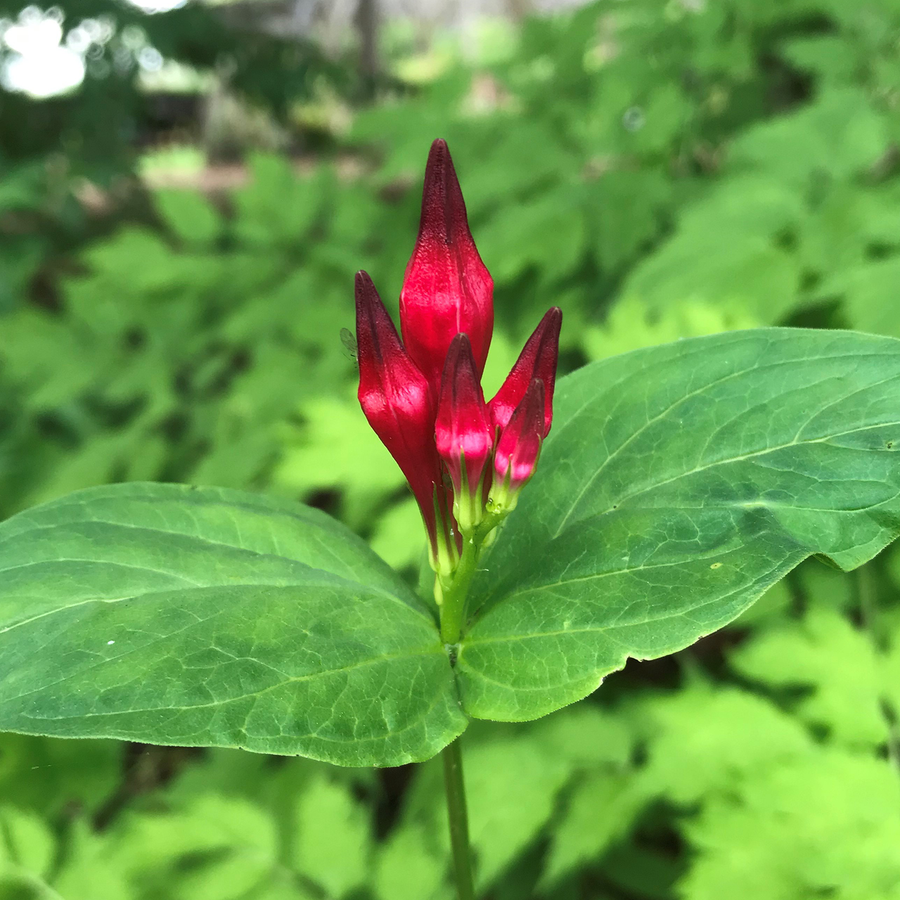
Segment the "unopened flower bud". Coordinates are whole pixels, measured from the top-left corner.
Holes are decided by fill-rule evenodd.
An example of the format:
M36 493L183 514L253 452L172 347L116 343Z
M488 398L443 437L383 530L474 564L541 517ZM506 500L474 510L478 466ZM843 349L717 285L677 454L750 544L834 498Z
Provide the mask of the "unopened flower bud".
M430 385L404 349L393 323L367 273L359 272L356 277L356 313L358 358L360 379L358 393L359 402L369 423L403 471L417 500L425 522L434 555L438 536L435 508L435 493L440 484L440 464L434 440L435 400Z
M438 452L452 480L454 496L453 511L462 532L469 533L481 521L483 514L482 486L493 445L493 433L469 339L466 334L458 334L451 343L445 363L435 426L435 439Z
M465 204L446 142L437 139L432 145L426 168L419 234L406 270L400 297L400 319L403 338L410 356L438 393L444 361L453 337L462 332L468 334L479 378L483 371L491 339L493 326L493 281L478 252L469 229Z
M558 307L552 307L544 316L526 343L518 359L498 392L488 404L494 426L500 430L504 429L523 398L532 381L537 377L544 382L544 420L542 437L546 437L550 430L552 419L552 404L559 349L559 341L562 313Z
M515 509L521 489L535 472L544 436L545 389L541 379L535 378L530 382L521 401L514 411L501 434L494 453L494 479L489 506L491 511L497 513L507 513Z

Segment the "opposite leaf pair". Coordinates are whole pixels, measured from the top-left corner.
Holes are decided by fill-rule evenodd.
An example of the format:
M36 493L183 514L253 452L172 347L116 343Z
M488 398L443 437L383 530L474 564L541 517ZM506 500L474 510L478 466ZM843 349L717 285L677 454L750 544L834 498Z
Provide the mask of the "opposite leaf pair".
M450 575L459 563L460 535L472 535L490 513L492 525L514 508L520 490L535 470L542 442L550 430L561 318L561 310L551 307L528 341L498 394L486 404L480 383L493 331L492 280L478 253L469 230L465 205L446 142L439 140L432 145L426 170L419 235L405 275L400 297L401 340L368 275L361 271L356 278L357 341L360 373L359 400L368 421L404 472L420 507L429 537L432 567L441 575Z

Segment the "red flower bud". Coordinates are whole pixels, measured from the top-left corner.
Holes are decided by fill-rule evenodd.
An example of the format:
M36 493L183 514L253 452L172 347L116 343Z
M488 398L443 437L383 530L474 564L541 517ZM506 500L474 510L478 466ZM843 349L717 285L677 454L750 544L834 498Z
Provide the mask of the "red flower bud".
M356 279L357 342L360 379L358 398L368 421L403 471L417 500L429 535L432 566L437 574L435 598L441 603L467 553L487 545L499 520L516 506L519 492L535 470L544 437L550 431L561 319L561 310L551 308L534 331L497 395L486 406L480 383L493 331L492 280L478 253L469 229L465 204L446 143L440 139L432 144L426 169L419 234L405 274L400 300L402 342L367 273L359 272Z
M533 474L537 464L544 435L545 421L545 389L541 379L535 378L529 384L522 399L503 430L494 453L494 485L492 489L491 504L494 510L510 511L515 507L520 490Z
M367 273L357 272L355 283L358 357L360 380L358 394L360 404L369 423L403 471L419 504L434 551L437 538L435 487L441 483L440 465L434 441L435 401L430 385L404 349L393 323Z
M446 142L437 139L432 145L426 168L419 233L413 253L407 266L400 297L400 318L402 335L410 356L438 392L443 364L451 342L458 333L468 334L478 374L483 372L493 329L492 279L479 255L469 229L465 204Z
M562 315L560 308L552 307L544 316L526 343L517 360L503 384L488 405L495 428L502 430L506 426L533 379L540 378L544 383L544 393L545 401L543 438L549 433L552 420L552 404L558 358L558 349Z
M460 332L452 341L444 364L435 428L435 439L438 452L450 475L454 490L454 513L462 531L468 532L480 522L483 514L482 487L484 474L491 455L494 434L484 399L470 341L466 334Z

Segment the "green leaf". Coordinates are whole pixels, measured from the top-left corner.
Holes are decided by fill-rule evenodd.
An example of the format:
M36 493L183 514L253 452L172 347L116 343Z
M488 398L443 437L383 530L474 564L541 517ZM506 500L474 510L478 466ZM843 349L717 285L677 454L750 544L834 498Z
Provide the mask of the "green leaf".
M866 259L873 246L878 246L883 254L885 244L890 245L890 240L879 241L877 231L883 231L888 218L874 201L877 195L866 194L853 183L838 182L825 189L808 211L800 227L796 229L796 257L801 270L807 273L818 273L821 280L817 282L807 276L804 280L812 287L803 300L807 303L817 298L829 299L834 287L833 279L841 280L842 273L855 271ZM880 331L850 320L851 327L869 331ZM890 205L890 200L880 197L882 207ZM884 224L874 221L880 213ZM792 233L783 231L782 238Z
M495 880L535 838L552 814L555 798L572 772L568 761L552 754L538 742L512 737L473 745L466 751L465 774L467 791L470 798L470 827L472 842L477 852L478 863L476 874L479 884L486 886Z
M179 810L137 815L133 813L113 835L114 842L108 857L115 870L125 876L128 883L139 887L143 896L165 896L177 900L240 900L256 885L270 880L278 861L278 834L271 817L256 805L246 800L209 793L191 799Z
M602 765L624 768L632 756L632 737L623 719L606 712L593 705L580 705L551 716L536 725L531 733L542 745L553 759L562 760L574 768Z
M782 52L789 62L799 69L813 72L819 78L837 84L851 83L855 81L858 62L852 45L843 37L825 35L823 36L806 36L792 39L782 44Z
M155 191L154 200L158 209L166 224L176 236L186 243L192 244L211 243L219 234L222 227L220 217L203 196L184 190L168 189Z
M728 623L805 557L821 553L848 570L875 556L900 530L900 341L844 332L765 329L687 340L594 363L559 382L555 429L545 445L538 472L472 586L477 612L460 647L456 669L466 710L475 717L517 721L538 717L589 694L628 658L647 659L670 654Z
M371 846L368 824L364 808L355 800L348 788L322 777L312 782L300 797L296 811L297 829L293 860L297 870L325 888L329 897L339 898L365 883Z
M83 818L78 818L72 823L68 838L65 858L61 869L53 884L54 889L53 900L60 898L101 897L105 900L137 900L140 894L133 890L121 868L111 854L110 841L103 836L94 833Z
M843 615L833 609L812 607L807 613L802 623L789 623L760 634L737 650L731 660L733 667L745 677L775 686L805 686L814 690L798 702L798 711L803 719L827 729L831 740L851 745L880 746L888 739L888 725L881 710L882 674L879 657L869 636L855 628Z
M405 482L403 475L362 415L357 402L344 401L328 397L315 397L300 407L306 423L290 440L274 476L275 483L283 490L305 497L322 488L341 487L344 493L345 515L351 522L365 522L376 505L388 494L402 487Z
M723 226L711 219L702 233L699 229L680 230L655 253L638 264L629 275L623 289L624 296L642 301L652 310L666 310L685 303L714 305L732 314L736 312L760 321L776 323L796 304L800 285L800 272L794 259L767 237L749 233L733 233L727 243L719 246ZM715 246L715 252L710 253L709 246Z
M742 885L740 896L772 898L776 900L826 896L848 900L894 900L900 880L900 782L892 765L888 761L831 750L764 770L728 797L709 805L688 833L695 852L693 867L679 885L678 895L689 900L707 900L734 895L734 885Z
M733 621L732 626L739 629L763 626L775 620L780 620L793 603L793 596L789 587L784 580L773 585L751 606L746 609Z
M703 195L682 210L679 217L679 229L693 233L697 238L710 237L713 229L719 229L719 234L728 233L730 237L749 235L772 237L796 227L802 222L807 214L801 195L759 173L735 174L716 185L710 193Z
M389 509L376 523L370 543L374 551L392 567L399 570L416 566L421 560L426 545L426 541L421 514L417 503L414 497L408 497Z
M519 204L514 215L496 215L479 229L479 242L485 249L486 257L492 260L492 274L498 284L511 281L533 264L546 280L568 275L576 266L585 247L585 227L583 215L577 207L578 195L572 191L571 195L550 193Z
M558 795L581 762L574 760L572 748L563 748L564 740L554 740L553 729L536 726L523 734L520 729L480 723L466 738L464 753L464 773L469 806L469 828L476 861L475 876L480 887L500 890L527 849L536 843L544 826L550 821ZM437 759L419 769L405 802L402 828L420 827L431 843L430 853L449 862L450 852L441 766ZM584 735L590 741L598 731L588 729Z
M56 852L56 844L55 839L40 817L31 812L11 806L0 807L0 873L10 865L18 866L27 871L42 878L46 878L51 869Z
M603 326L589 326L582 330L581 339L584 349L591 360L598 359L682 338L702 336L726 331L752 327L757 324L751 316L699 302L687 301L653 312L635 297L624 297L611 308Z
M813 740L799 722L768 701L753 694L732 688L717 689L696 685L672 694L664 694L637 705L636 713L648 734L647 762L642 775L646 791L658 794L674 804L688 806L698 803L711 794L727 794L754 772L788 760L809 756L814 750Z
M553 833L543 882L550 885L572 869L598 858L611 844L625 836L632 827L634 819L646 802L647 796L640 783L633 775L599 770L577 785L569 798L565 812Z
M789 114L761 122L743 132L734 142L729 152L729 164L738 168L750 168L771 172L773 179L805 186L810 178L826 175L836 178L848 178L875 164L888 145L889 138L886 119L876 113L863 93L856 89L841 88L824 92L815 102Z
M458 706L450 666L431 615L405 584L356 537L322 513L295 504L224 490L148 484L129 484L87 490L16 516L0 526L0 730L71 737L114 737L161 744L235 746L259 752L299 754L343 765L395 765L432 756L466 727Z
M895 297L897 280L900 275L900 258L895 256L883 260L871 261L835 272L831 277L826 279L817 290L822 297L843 296L845 312L850 323L855 327L876 333L900 336L900 312Z
M373 885L378 900L436 900L450 895L445 882L446 860L435 854L430 847L422 827L411 825L397 830L391 837L379 855Z
M275 156L259 154L251 158L250 165L253 181L235 192L236 221L235 230L239 239L249 244L297 243L307 234L323 207L331 180L328 172L324 168L313 178L298 178L288 162Z
M0 794L6 802L33 809L47 815L57 815L66 808L86 809L92 812L108 800L121 780L123 745L113 741L68 741L5 733L0 738Z
M595 181L588 181L580 186L589 220L590 241L598 265L607 270L616 270L634 259L658 233L661 223L660 210L669 199L670 185L662 175L654 170L620 171L615 170L605 173Z

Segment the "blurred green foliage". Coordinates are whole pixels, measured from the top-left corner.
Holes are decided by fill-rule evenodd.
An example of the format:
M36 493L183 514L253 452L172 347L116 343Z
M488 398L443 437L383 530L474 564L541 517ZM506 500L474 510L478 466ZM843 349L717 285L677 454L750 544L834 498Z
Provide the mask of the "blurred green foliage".
M563 307L564 366L680 337L764 324L852 327L900 337L900 132L900 5L892 0L631 0L596 4L562 17L529 21L488 63L456 62L425 87L386 95L355 117L338 162L302 168L277 156L254 156L246 184L232 191L155 190L151 214L60 256L59 223L80 214L69 176L41 160L10 165L0 181L0 220L8 237L0 256L0 511L4 515L82 486L126 479L161 479L251 488L310 501L344 518L392 564L414 576L422 552L421 525L400 473L364 422L355 400L354 363L339 334L352 324L352 273L366 267L388 303L395 302L416 231L421 173L429 142L440 135L450 143L468 202L473 233L496 282L497 330L485 380L495 388L547 306ZM467 769L480 885L491 898L677 898L900 899L900 554L850 575L808 562L726 631L667 661L627 667L590 700L529 726L474 725L467 735ZM439 763L393 774L335 770L310 761L270 759L234 752L187 752L5 736L0 739L0 898L255 900L450 900Z

